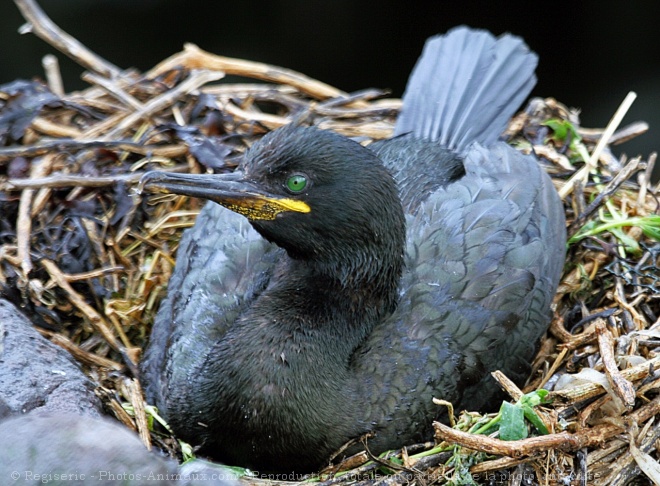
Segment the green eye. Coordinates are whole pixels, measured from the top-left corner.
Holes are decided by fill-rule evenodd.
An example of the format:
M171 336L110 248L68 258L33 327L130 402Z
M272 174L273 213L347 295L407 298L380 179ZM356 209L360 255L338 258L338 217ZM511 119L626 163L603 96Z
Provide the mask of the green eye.
M292 192L296 193L300 192L305 189L307 184L307 180L305 176L298 174L292 176L287 179L286 183L286 187Z

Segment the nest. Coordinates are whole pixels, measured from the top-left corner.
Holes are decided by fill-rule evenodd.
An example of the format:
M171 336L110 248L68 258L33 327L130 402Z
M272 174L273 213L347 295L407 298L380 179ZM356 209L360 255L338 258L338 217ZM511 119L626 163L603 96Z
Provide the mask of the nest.
M16 0L32 31L89 70L82 76L92 87L80 92L64 94L53 58L46 63L48 82L16 81L0 88L0 295L20 305L47 338L70 352L97 384L103 403L120 421L138 432L148 448L154 443L180 459L179 443L170 436L153 432L135 369L153 318L167 286L182 230L192 225L202 203L191 198L170 196L141 200L132 189L146 171L208 172L232 170L244 149L269 130L303 119L317 126L368 142L390 136L401 102L376 89L350 94L283 68L213 55L191 45L146 73L118 70L63 33L30 0ZM555 300L555 318L537 356L527 385L522 391L497 372L494 377L518 404L524 394L545 388L552 390L533 410L549 433L511 441L473 432L476 426L498 418L463 411L451 427L436 423L436 443L413 446L375 458L366 452L328 469L314 479L330 484L368 482L438 484L465 484L470 481L491 484L626 484L633 478L641 484L658 480L657 451L660 428L654 417L660 412L658 347L660 343L660 220L656 188L650 183L655 153L646 159L617 157L609 149L648 128L642 122L616 130L632 98L628 97L605 131L582 128L576 112L551 99L535 99L511 122L504 136L518 149L536 154L551 176L564 202L570 238L566 266ZM228 73L259 81L240 84L212 84ZM260 481L245 475L243 481Z

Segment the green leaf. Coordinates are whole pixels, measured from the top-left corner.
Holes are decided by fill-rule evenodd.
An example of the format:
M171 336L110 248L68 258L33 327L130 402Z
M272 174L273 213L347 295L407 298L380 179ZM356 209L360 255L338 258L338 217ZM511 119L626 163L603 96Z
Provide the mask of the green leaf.
M551 400L547 398L550 392L544 389L540 389L526 394L522 396L518 402L520 405L532 407L532 408L541 404L546 404L551 402Z
M584 238L588 236L593 236L591 235L597 234L597 230L598 222L593 220L587 222L567 241L567 245L570 245L579 241Z
M581 138L574 126L568 120L556 119L549 119L541 124L547 126L553 131L554 136L550 138L561 143L567 143L572 146L576 143L580 142Z
M559 119L550 119L542 123L542 125L547 126L554 131L554 139L564 142L569 132L568 125Z
M641 217L619 218L609 218L602 214L598 221L593 220L586 223L567 243L569 245L589 236L594 236L604 232L608 231L623 244L627 252L637 254L641 252L638 242L633 238L627 235L621 228L636 226L640 228L646 236L660 242L660 216L654 215Z
M546 435L550 433L547 428L536 412L530 407L526 405L523 405L522 408L525 418L534 425L534 426L541 434Z
M623 245L626 253L637 255L641 254L641 249L637 241L633 238L629 236L620 228L610 228L609 230L611 234L615 236Z
M479 460L478 454L469 454L465 455L461 454L462 447L455 445L451 458L446 462L446 466L455 468L453 472L449 477L447 482L447 486L465 486L469 485L473 486L477 486L473 476L470 471L470 467L478 462Z
M179 443L180 448L182 455L183 461L185 462L190 460L195 459L194 451L191 445L179 439L177 439Z
M499 435L500 439L509 441L514 440L518 440L526 438L528 434L526 425L524 419L524 412L522 407L517 404L511 404L507 402L503 402L500 411L502 417L500 424L500 431Z
M552 402L548 398L549 392L544 389L540 389L523 395L517 403L521 408L525 417L541 434L546 435L549 433L545 425L533 408L542 404L546 404Z
M647 237L660 241L660 216L656 215L651 215L640 218L639 226Z

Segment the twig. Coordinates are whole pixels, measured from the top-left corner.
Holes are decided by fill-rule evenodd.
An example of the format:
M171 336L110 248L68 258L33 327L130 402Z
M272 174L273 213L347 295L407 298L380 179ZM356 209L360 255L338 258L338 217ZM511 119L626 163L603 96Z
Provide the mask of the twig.
M470 472L473 474L480 474L493 471L510 468L534 459L530 457L521 458L502 457L497 459L482 462L470 468Z
M127 389L129 395L128 397L133 409L135 421L140 438L148 450L151 450L151 438L148 426L146 414L144 406L145 402L142 390L139 381L135 378L131 379L127 379L123 382Z
M400 99L384 99L374 103L367 104L362 102L370 101L388 94L388 91L373 89L366 89L348 95L330 99L311 107L314 112L322 116L349 118L355 118L379 116L395 116L399 112L402 102ZM359 101L361 106L355 106Z
M35 131L48 136L60 138L68 138L75 139L81 137L82 133L80 130L72 126L69 126L58 123L54 123L44 117L38 116L31 122L30 127ZM26 147L8 147L9 150L14 149L24 148ZM0 165L4 159L0 155Z
M563 319L554 319L551 323L549 331L562 342L561 348L566 348L570 350L575 349L588 343L596 339L595 331L592 325L590 326L581 333L574 335L568 332L563 325Z
M223 78L224 74L220 72L215 72L206 70L200 71L195 70L191 72L189 77L175 88L157 97L153 98L140 109L126 116L111 130L102 137L102 140L110 140L115 138L119 138L124 131L132 127L140 120L149 117L171 105L178 101L182 95L186 95L203 85Z
M637 207L638 213L646 214L645 204L646 200L647 190L652 186L652 177L657 157L657 152L652 152L648 158L646 169L639 179L639 191L637 199Z
M219 98L230 98L235 97L244 98L248 98L260 95L268 96L272 94L281 95L295 95L299 92L293 87L284 85L256 83L237 83L235 84L222 84L205 86L200 88L200 92Z
M257 122L271 130L285 125L289 123L290 119L286 117L264 113L249 112L240 108L232 103L227 103L223 105L224 111L229 114L240 120L253 122Z
M625 484L629 484L630 478L635 475L635 471L638 467L636 460L642 454L647 454L653 451L656 447L656 441L660 439L660 423L656 423L650 430L645 430L645 433L640 433L638 437L641 441L638 451L633 452L636 447L634 438L630 436L628 445L631 453L620 457L616 462L615 467L611 474L602 481L603 485L621 486ZM646 426L645 429L650 429Z
M351 93L346 96L343 96L327 100L317 105L318 107L331 108L341 107L349 105L357 101L370 101L375 99L384 97L385 95L389 94L389 91L380 89L368 88Z
M490 373L500 386L512 399L516 401L523 397L523 392L519 389L517 385L510 380L505 374L498 370Z
M30 239L32 223L31 212L31 207L34 194L34 190L28 190L21 193L19 205L18 216L16 223L16 234L17 256L21 264L23 275L26 280L28 275L32 271L33 265L30 256Z
M608 199L616 192L623 183L627 181L630 177L640 166L641 158L636 156L628 162L624 167L607 185L588 206L583 213L578 216L569 227L568 234L569 238L575 234L585 224L587 219Z
M598 383L590 383L567 389L551 392L548 398L559 400L560 403L571 404L591 398L605 392L605 389ZM660 356L657 356L652 359L628 369L621 371L622 378L632 382L637 381L646 377L660 367Z
M33 157L46 154L52 152L58 152L104 148L110 150L121 150L142 155L157 156L172 158L178 157L184 155L188 152L188 148L186 144L166 145L144 145L127 141L89 140L69 140L65 139L44 142L29 146L8 147L0 148L0 164L18 157Z
M75 282L83 280L87 280L103 276L108 274L125 271L125 268L121 266L115 266L113 267L103 268L82 273L74 274L63 274L65 279L69 282Z
M230 75L238 75L292 86L304 93L316 99L323 99L348 96L348 94L329 85L308 77L298 72L280 67L261 63L215 55L204 51L194 44L186 43L182 52L178 53L163 61L147 73L146 78L154 78L166 72L182 66L187 69L202 69L220 71Z
M34 0L13 0L27 22L20 30L21 34L31 32L66 55L85 68L109 77L120 76L121 70L117 67L102 58L87 48L78 41L59 28L43 11Z
M346 108L326 107L319 105L313 108L314 112L322 116L340 118L356 118L379 117L396 116L401 108L401 104L400 100L382 100L388 102L375 103L368 107L362 108Z
M645 133L649 128L648 122L638 121L625 126L618 130L611 136L609 141L610 145L617 145L628 141ZM594 143L598 142L603 137L604 129L597 129L578 127L577 132L585 142Z
M52 54L46 54L42 60L42 65L45 71L48 85L52 92L59 97L63 97L65 93L62 80L59 62L56 56Z
M318 123L317 127L324 130L331 130L348 137L367 137L376 140L387 138L391 136L393 131L393 124L380 120L367 123L362 123L348 124L339 120L326 119Z
M601 152L609 141L612 135L621 122L630 107L636 98L636 93L630 91L613 116L586 164L567 181L562 188L558 191L561 198L563 199L572 192L574 181L580 180L586 183L590 171L595 168L599 159Z
M124 349L112 333L108 324L98 312L90 305L85 300L81 295L72 288L65 275L52 261L42 258L41 263L54 281L67 295L69 299L87 318L92 325L103 337L108 344L114 349L119 351Z
M595 467L598 462L605 461L612 454L617 452L621 449L627 446L626 442L620 439L613 439L607 444L602 448L592 451L589 455L587 461L589 467Z
M112 80L90 73L84 73L81 78L88 83L100 86L103 90L111 95L116 99L135 110L142 110L144 105L119 86L118 83L112 82Z
M342 483L346 482L348 480L354 480L358 477L370 472L380 467L380 464L373 462L369 462L358 467L350 469L349 474L344 474L340 472L339 475L327 480L316 483L319 486L333 486ZM366 457L366 452L364 454Z
M131 430L137 431L136 424L127 412L118 401L116 397L116 393L109 390L103 387L97 387L95 390L96 395L103 401L104 405L110 408L119 421Z
M628 410L632 410L635 403L635 391L632 384L623 377L616 364L614 357L614 340L611 334L607 328L604 321L600 320L596 324L596 331L600 353L605 369L607 378L614 392Z
M8 180L4 183L0 183L0 191L6 191L45 188L80 187L105 187L113 185L119 182L136 183L146 172L137 172L128 174L121 174L110 176L91 177L76 175L71 175L59 174L48 177L27 179L12 179ZM158 169L163 172L181 173L190 171L188 165L178 165L174 167L162 168Z
M21 267L23 275L26 279L33 266L30 256L30 247L32 220L31 210L36 190L32 189L22 192L20 199L16 228L17 253L18 258L21 262ZM39 178L44 176L50 171L55 155L49 154L31 166L30 174L31 178Z
M563 363L564 360L568 352L568 347L563 347L551 366L540 382L536 387L537 389L543 388L548 381L550 379Z
M103 368L120 371L124 369L123 365L115 361L109 359L89 352L82 349L65 336L54 332L42 329L37 329L41 334L47 337L50 341L66 350L78 361L87 365L96 366Z
M564 432L512 441L505 441L481 435L472 434L453 429L439 422L434 422L437 440L459 445L476 451L517 458L555 449L570 452L586 447L593 447L618 434L622 431L622 426L606 423L574 433ZM633 412L629 416L629 420L639 423L644 422L660 412L660 395L646 405Z

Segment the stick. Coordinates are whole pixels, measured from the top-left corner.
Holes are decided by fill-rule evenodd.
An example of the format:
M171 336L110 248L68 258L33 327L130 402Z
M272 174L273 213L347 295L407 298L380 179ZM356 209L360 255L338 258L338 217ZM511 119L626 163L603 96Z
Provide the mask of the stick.
M553 400L558 399L560 403L571 404L605 393L605 389L598 383L590 383L563 390L552 391L548 397ZM621 371L621 376L625 379L632 382L645 378L651 373L660 368L660 356L657 356L647 361L628 369Z
M631 382L624 378L618 368L615 361L613 348L614 340L611 333L606 327L604 321L600 320L595 327L601 356L605 369L607 378L614 392L628 410L632 410L635 402L635 391Z
M636 93L630 91L613 116L586 164L568 180L558 192L562 200L572 192L575 180L581 180L586 183L590 171L595 168L603 150L637 96Z
M57 56L50 54L43 56L42 65L44 68L49 88L57 96L61 97L65 96L59 63Z
M53 176L40 178L24 179L12 179L8 180L4 183L0 183L0 191L9 191L29 189L48 188L79 187L105 187L113 185L119 182L136 183L146 172L137 172L139 173L113 175L113 176L90 177L86 176L57 174ZM186 165L179 165L171 168L161 168L160 171L177 173L188 172L190 168Z
M143 145L127 141L88 140L55 140L28 146L6 147L0 148L0 165L17 157L33 157L46 154L52 152L61 152L73 150L77 150L103 148L110 150L122 150L143 155L158 156L172 158L178 157L184 155L188 152L188 148L184 143L173 145Z
M498 383L503 390L514 400L520 400L524 394L518 387L515 383L514 383L503 373L499 370L492 372L491 374Z
M78 41L59 28L44 12L34 0L13 0L27 22L19 31L22 34L31 32L69 57L82 66L107 77L118 77L122 71L117 67L102 58L87 48Z
M112 370L120 371L124 369L123 365L107 358L99 356L84 350L63 335L54 332L41 329L37 329L41 334L47 337L50 341L66 350L78 361L87 365L91 365Z
M17 256L21 263L21 267L23 275L26 279L33 267L30 255L30 246L32 222L32 218L31 211L35 195L35 189L23 191L20 198L17 222L16 224L17 230L16 240L17 242ZM43 177L50 172L55 155L50 154L35 162L32 166L30 172L30 179Z
M628 162L625 166L607 185L596 197L583 212L573 221L568 230L568 234L569 238L575 235L586 222L589 217L608 199L618 190L621 185L629 179L633 172L637 170L641 161L641 157L635 157Z
M218 71L231 75L239 75L292 86L315 99L324 99L338 97L348 97L347 93L295 71L262 63L220 56L204 51L194 44L186 43L182 52L178 53L163 61L147 73L146 77L154 78L166 72L183 66L187 69L204 69Z
M204 84L224 78L224 73L205 70L206 71L192 71L187 79L171 90L157 97L153 98L139 109L126 116L115 126L113 122L113 129L103 135L102 140L111 140L120 137L123 132L128 129L133 127L138 121L153 115L177 102L182 96L194 91ZM114 116L108 119L112 119L114 123Z
M148 451L152 449L151 439L145 409L145 402L142 389L137 379L133 378L134 379L126 379L124 383L129 393L129 399L133 407L134 416L139 436Z
M657 152L652 152L648 158L647 166L639 181L640 188L637 199L637 209L639 213L648 214L645 207L647 190L652 187L652 179L653 171L657 157Z
M119 351L124 359L126 364L132 372L137 373L136 366L131 360L127 351L117 340L113 333L112 333L108 324L98 312L90 305L85 300L79 293L75 291L67 280L63 272L52 261L42 258L41 263L55 282L67 295L72 304L80 310L84 314L95 329L113 349Z
M620 433L624 426L623 422L618 425L606 423L574 433L564 432L519 440L505 441L482 435L472 434L453 429L439 422L434 422L437 440L459 445L477 451L492 454L517 458L555 449L570 452L586 447L593 447ZM628 417L630 421L642 423L660 412L660 395L646 405L631 413Z
M136 99L119 86L118 83L113 83L110 79L99 76L92 73L84 73L81 78L88 83L98 85L105 91L121 102L135 110L139 110L143 109L143 104Z

